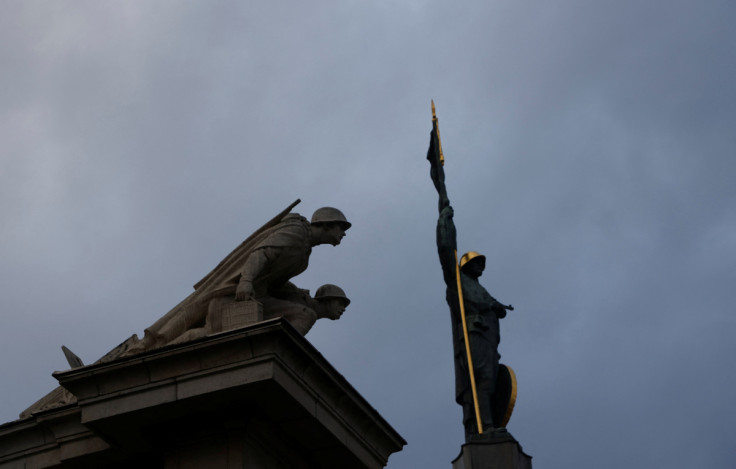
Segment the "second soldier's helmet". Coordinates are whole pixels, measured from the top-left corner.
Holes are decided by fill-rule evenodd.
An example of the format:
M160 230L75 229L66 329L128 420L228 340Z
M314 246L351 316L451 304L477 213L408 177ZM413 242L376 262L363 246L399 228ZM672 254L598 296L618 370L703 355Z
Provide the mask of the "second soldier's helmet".
M329 223L340 223L344 231L351 227L351 224L340 210L332 207L323 207L316 210L312 216L311 221L312 224Z
M318 288L315 294L314 298L317 300L323 300L337 298L341 299L345 301L345 306L349 305L350 301L346 296L343 290L339 287L335 285L331 284L325 284Z

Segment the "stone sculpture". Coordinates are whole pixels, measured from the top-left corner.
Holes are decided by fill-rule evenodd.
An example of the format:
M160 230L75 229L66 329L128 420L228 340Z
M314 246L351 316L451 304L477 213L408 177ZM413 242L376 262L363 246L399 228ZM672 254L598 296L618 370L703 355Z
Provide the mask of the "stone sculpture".
M306 271L312 247L323 244L338 245L351 225L340 210L330 207L324 207L315 211L310 221L296 213L290 213L292 208L301 201L297 200L245 240L227 256L205 277L194 285L195 291L152 325L146 329L144 337L136 343L130 343L123 354L127 355L173 343L183 342L243 324L242 318L247 315L246 323L283 316L293 322L305 323L307 317L313 316L315 303L306 290L298 288L288 280ZM229 322L228 317L238 316L242 319ZM309 328L302 326L300 332L305 335Z
M304 308L288 306L284 309L266 309L267 315L266 319L270 319L270 316L277 317L283 317L288 320L295 328L298 332L305 336L318 319L327 318L327 319L336 320L340 318L350 302L341 288L335 285L329 284L324 284L316 290L314 298L310 298L306 293Z
M129 356L170 344L186 342L197 338L264 320L283 317L304 336L319 318L339 319L350 301L340 287L330 284L319 287L312 298L308 290L297 287L289 280L306 270L313 246L324 244L338 245L351 225L340 210L326 206L315 211L310 221L298 214L290 212L301 200L297 200L245 240L201 280L194 285L195 291L147 329L142 340L134 334L94 363L107 362L123 356ZM74 398L62 388L58 388L21 413L21 419L33 412L73 402Z

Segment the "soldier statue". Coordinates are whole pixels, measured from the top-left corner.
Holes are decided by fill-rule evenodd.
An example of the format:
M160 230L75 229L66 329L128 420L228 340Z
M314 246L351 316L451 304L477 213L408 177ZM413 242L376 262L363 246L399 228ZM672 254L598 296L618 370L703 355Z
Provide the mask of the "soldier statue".
M439 217L437 225L437 247L446 287L446 299L451 313L456 385L456 402L462 406L466 441L478 438L490 438L507 434L500 422L494 421L494 399L499 367L498 345L500 341L499 320L505 317L507 310L513 310L513 306L501 304L478 282L486 266L486 257L473 251L464 254L458 265L457 254L456 229L453 220L454 213L447 194L440 141L435 117L427 158L431 165L430 175L439 195ZM465 322L462 318L461 301L464 306ZM472 371L468 365L469 359L472 363ZM477 428L480 420L481 429ZM469 346L470 354L465 348ZM475 388L473 392L473 379ZM497 415L496 420L501 420Z
M313 246L324 244L338 245L351 225L340 210L330 207L324 207L315 211L310 221L296 213L289 213L297 201L249 237L219 263L215 269L194 285L195 291L152 325L146 329L144 338L130 348L126 355L172 343L183 342L218 331L218 315L225 305L235 302L257 301L265 319L284 317L292 322L300 321L306 325L304 316L311 316L316 304L307 291L298 288L289 280L306 270ZM300 333L305 334L309 328L301 327Z

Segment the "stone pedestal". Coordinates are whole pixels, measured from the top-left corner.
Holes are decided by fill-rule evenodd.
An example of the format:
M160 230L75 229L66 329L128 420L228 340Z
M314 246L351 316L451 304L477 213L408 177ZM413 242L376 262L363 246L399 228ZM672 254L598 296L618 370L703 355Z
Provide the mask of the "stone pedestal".
M78 402L33 414L29 417L0 426L0 468L45 467L156 467L170 469L206 468L289 469L336 468L383 468L392 453L400 450L407 443L390 426L314 348L284 320L276 319L180 344L172 345L134 356L53 374L62 386L76 396Z
M456 459L452 461L452 469L532 469L531 457L524 453L520 445L513 437L509 436L508 438L500 438L496 440L467 443L462 446L461 453Z

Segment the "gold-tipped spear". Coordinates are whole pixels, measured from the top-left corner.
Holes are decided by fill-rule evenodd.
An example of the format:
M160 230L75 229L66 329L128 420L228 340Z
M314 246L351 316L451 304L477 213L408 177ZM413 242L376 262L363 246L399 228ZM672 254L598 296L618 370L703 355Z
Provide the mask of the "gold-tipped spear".
M433 100L431 100L433 121L434 126L436 129L437 138L439 147L440 162L443 167L444 165L444 154L443 154L439 130L438 120L436 116L435 106Z
M454 250L456 272L456 276L458 296L465 346L467 357L468 368L478 432L478 434L483 434L482 424L481 420L476 386L471 352L470 348L468 332L465 311L460 272L460 268L457 255L457 249ZM440 162L444 167L444 155L442 149L439 131L439 126L434 103L432 99L432 116L433 126L435 130L439 148Z

